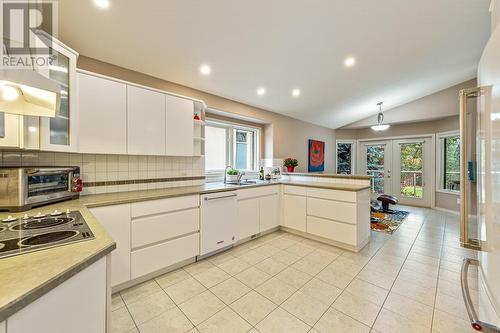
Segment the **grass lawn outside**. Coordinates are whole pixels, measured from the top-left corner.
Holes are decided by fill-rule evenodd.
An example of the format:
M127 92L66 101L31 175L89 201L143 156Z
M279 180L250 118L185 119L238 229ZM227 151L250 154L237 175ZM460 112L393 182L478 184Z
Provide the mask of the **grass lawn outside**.
M413 198L422 198L423 196L423 190L421 186L417 186L415 187L411 186L408 186L401 188L401 194L406 197Z

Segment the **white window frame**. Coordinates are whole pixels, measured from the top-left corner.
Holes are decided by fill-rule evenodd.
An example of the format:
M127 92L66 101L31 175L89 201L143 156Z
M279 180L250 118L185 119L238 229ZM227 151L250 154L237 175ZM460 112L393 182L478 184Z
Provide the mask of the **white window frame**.
M337 166L338 168L338 144L342 144L344 143L351 144L352 148L351 153L351 175L355 175L357 172L356 165L357 167L357 140L351 139L337 139L335 145L335 170L336 174L338 171Z
M460 195L460 191L454 190L450 190L443 187L444 163L444 138L456 136L460 136L459 130L455 131L449 131L445 132L437 133L436 148L436 192L445 193L449 194Z
M235 155L234 134L234 130L241 130L254 132L254 151L253 153L254 169L250 170L242 170L246 173L254 173L258 174L260 151L260 140L261 128L239 123L226 121L215 119L206 119L206 126L218 127L227 129L226 140L226 166L229 165L234 167L235 161ZM205 170L207 175L214 175L223 174L224 170L220 169L213 169L211 170Z

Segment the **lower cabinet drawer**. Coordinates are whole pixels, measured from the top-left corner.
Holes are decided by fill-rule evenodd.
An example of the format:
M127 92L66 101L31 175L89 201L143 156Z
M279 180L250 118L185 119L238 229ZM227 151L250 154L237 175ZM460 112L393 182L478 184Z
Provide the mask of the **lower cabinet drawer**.
M135 219L132 220L132 248L134 248L180 236L186 234L199 230L199 208L187 210Z
M140 277L158 270L180 262L187 259L192 258L199 255L199 233L190 235L145 248L131 252L131 277L132 279Z
M356 245L356 226L354 225L343 223L333 221L310 216L307 216L307 232L312 234L347 244Z
M307 198L307 214L314 216L348 223L352 224L356 224L356 213L357 209L356 204L352 203L343 202L320 199L312 198Z

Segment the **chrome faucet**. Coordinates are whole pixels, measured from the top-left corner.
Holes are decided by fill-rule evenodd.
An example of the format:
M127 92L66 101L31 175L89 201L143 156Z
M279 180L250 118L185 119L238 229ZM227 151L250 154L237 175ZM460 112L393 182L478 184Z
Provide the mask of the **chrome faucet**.
M227 177L227 172L228 168L231 169L233 168L231 167L233 166L229 165L225 167L224 174L224 184L228 183L227 182L226 179L227 181L226 175Z
M240 171L237 177L237 183L240 184L241 184L241 180L242 178L245 174L245 172L244 171Z

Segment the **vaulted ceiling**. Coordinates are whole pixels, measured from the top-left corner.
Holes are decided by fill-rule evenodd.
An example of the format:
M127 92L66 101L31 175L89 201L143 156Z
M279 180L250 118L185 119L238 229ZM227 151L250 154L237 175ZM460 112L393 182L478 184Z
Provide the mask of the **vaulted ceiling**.
M303 120L333 128L338 128L377 113L376 104L380 100L389 109L475 77L479 57L489 35L489 0L314 0L310 1L290 0L217 0L211 1L189 0L110 0L110 7L105 10L97 8L91 0L59 0L59 38L83 55ZM202 64L208 64L212 70L209 76L200 75L199 69ZM357 60L353 67L346 67L343 60L352 56ZM259 87L265 87L267 93L261 97L256 92ZM300 88L301 96L291 97L291 90Z

